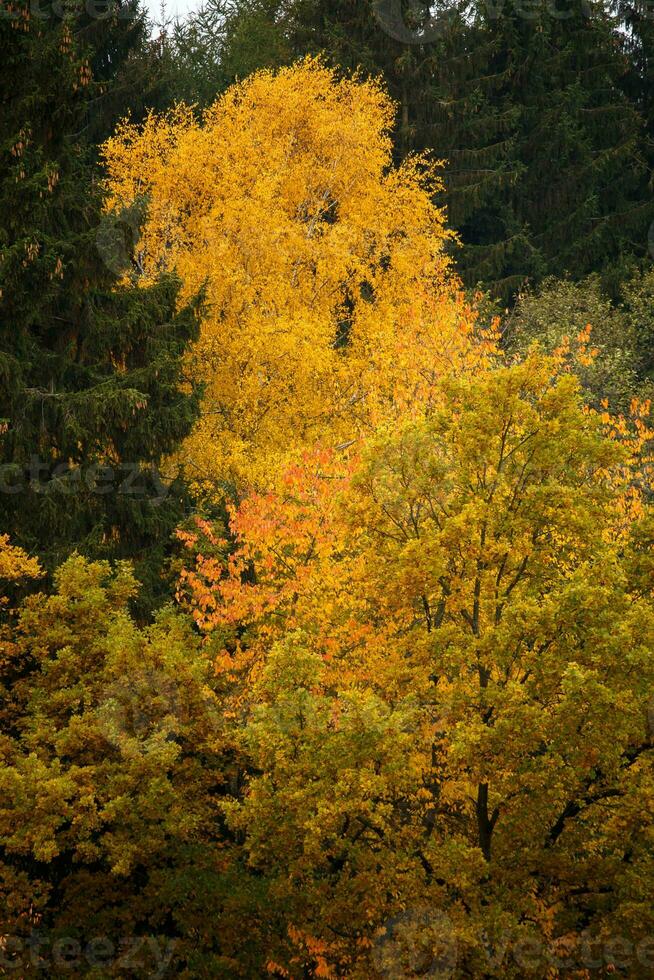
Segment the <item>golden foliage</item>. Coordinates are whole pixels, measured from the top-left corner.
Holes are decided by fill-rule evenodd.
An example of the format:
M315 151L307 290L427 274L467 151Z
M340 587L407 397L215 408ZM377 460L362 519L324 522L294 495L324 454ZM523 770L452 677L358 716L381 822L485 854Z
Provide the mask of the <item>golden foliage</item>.
M0 579L7 581L15 581L24 577L35 578L42 574L37 560L28 556L23 549L10 544L8 535L2 534L0 538Z
M377 422L426 397L440 371L461 368L481 355L471 341L476 318L461 295L443 247L451 237L431 196L440 186L436 167L421 158L393 167L389 134L394 107L377 82L339 79L319 61L308 60L275 75L265 71L232 88L197 120L192 110L181 105L163 117L151 116L141 129L125 123L105 147L109 209L120 210L143 196L147 201L147 219L137 251L145 282L162 268L175 269L184 281L183 299L205 287L208 312L187 369L206 383L203 417L183 454L194 482L213 493L225 482L235 491L270 488L284 465L318 442L332 449L357 438Z
M474 375L442 377L429 402L369 435L348 462L321 449L288 469L274 491L251 495L231 512L232 550L203 522L182 535L190 553L179 591L202 631L224 645L215 662L236 743L252 755L252 771L243 796L223 805L230 826L244 837L250 863L270 880L294 927L287 961L273 961L278 974L301 963L313 975L377 976L384 923L408 909L421 933L439 927L434 915L446 908L450 941L458 945L464 975L520 975L503 962L498 973L488 973L484 935L555 947L586 907L576 897L581 876L589 895L624 888L619 871L627 826L643 845L643 815L652 785L647 714L654 669L649 651L654 640L654 614L645 589L650 574L651 522L638 532L629 469L630 444L609 434L599 414L585 409L576 378L559 360L534 351L522 362ZM610 936L620 920L634 937L647 929L620 901L592 919L597 935ZM635 537L631 558L625 564L626 526ZM647 858L641 853L638 874L646 875Z

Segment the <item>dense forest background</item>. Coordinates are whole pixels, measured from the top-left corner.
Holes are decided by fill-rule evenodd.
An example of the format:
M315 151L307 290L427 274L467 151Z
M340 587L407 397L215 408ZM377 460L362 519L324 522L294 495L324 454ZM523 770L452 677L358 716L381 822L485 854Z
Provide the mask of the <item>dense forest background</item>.
M645 1L463 0L441 7L398 0L209 0L183 21L151 24L136 0L13 0L0 11L0 968L0 975L184 977L651 976L654 969L651 692L654 634L651 395L654 382L654 14Z

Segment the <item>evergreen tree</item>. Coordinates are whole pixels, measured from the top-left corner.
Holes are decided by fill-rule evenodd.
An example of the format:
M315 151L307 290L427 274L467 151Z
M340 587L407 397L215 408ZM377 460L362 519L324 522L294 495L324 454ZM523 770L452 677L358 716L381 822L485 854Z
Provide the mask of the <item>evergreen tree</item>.
M515 4L503 9L478 8L469 24L461 24L445 41L451 55L440 63L441 98L437 104L440 115L432 129L434 144L449 161L448 200L451 220L460 232L465 246L460 264L468 283L488 282L499 295L508 296L525 280L540 281L544 276L568 274L577 279L592 271L607 272L628 254L644 256L653 212L648 192L642 118L619 87L627 68L614 19L601 6L575 0L559 10L539 0L528 8Z
M113 236L131 232L129 227L103 224L99 183L93 163L95 137L107 131L111 117L112 83L128 66L130 47L142 35L120 7L106 20L75 12L62 16L56 3L35 10L26 2L0 21L0 36L6 63L0 77L3 111L0 123L0 414L0 526L18 544L40 554L49 569L75 548L87 554L134 558L147 585L144 604L152 601L170 531L184 513L182 486L159 479L157 465L189 431L196 413L197 393L182 391L182 353L196 331L195 309L176 312L176 282L163 278L148 289L118 285L124 248L107 252Z
M347 0L297 0L289 5L267 6L272 22L288 39L293 54L324 52L330 62L383 78L398 107L396 155L428 149L446 160L448 220L460 233L464 248L456 254L467 284L483 283L504 298L511 297L522 283L564 273L578 279L593 271L607 271L625 262L625 256L644 257L647 246L647 230L654 213L650 199L644 125L638 106L623 89L630 70L618 22L602 4L570 0L559 6L545 0L434 5L375 0L355 4ZM234 62L239 31L235 27L224 44ZM262 10L259 0L247 7Z
M289 23L292 7L275 0L205 0L198 8L190 11L186 18L173 20L163 24L160 36L154 44L160 79L155 105L161 111L174 102L181 101L201 107L208 106L233 83L262 68L275 68L292 63L297 52L293 47Z
M646 122L647 132L650 142L648 149L652 153L651 141L654 137L654 18L651 4L646 0L618 0L617 11L623 24L622 38L628 57L628 70L624 79L624 87L626 92L637 105Z
M433 4L398 0L368 0L360 4L348 0L297 0L288 19L294 53L324 53L330 62L348 71L361 70L367 76L382 76L390 95L397 104L396 151L398 157L435 145L430 141L429 128L438 91L438 61L441 54L440 39L448 18L433 14Z

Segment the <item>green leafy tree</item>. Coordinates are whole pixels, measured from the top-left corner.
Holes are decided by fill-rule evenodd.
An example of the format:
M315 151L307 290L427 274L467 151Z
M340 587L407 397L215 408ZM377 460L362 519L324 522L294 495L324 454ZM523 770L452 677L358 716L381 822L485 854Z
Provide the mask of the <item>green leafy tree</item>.
M537 342L547 351L554 351L567 338L572 342L590 325L590 343L595 355L586 365L578 364L576 370L592 404L598 409L604 401L613 410L627 413L632 398L646 399L652 397L654 336L654 273L648 272L634 276L624 283L618 298L612 299L606 292L599 277L595 276L577 283L567 280L548 279L537 289L520 294L506 323L505 336L510 350L525 352L532 343Z
M154 977L168 975L229 977L262 975L260 960L264 946L255 912L267 903L238 865L238 850L219 817L218 802L235 780L234 755L219 701L210 648L202 648L192 625L169 608L161 609L152 625L140 630L128 612L137 585L127 564L91 563L75 555L56 572L54 595L33 595L22 605L11 633L2 636L3 723L0 735L0 921L2 966L21 975Z
M246 581L237 562L227 566L225 579L209 557L200 563L201 581L214 590L215 621L225 628L246 614L235 654L220 658L221 672L260 657L238 704L250 704L243 739L253 761L243 794L226 805L229 824L242 834L252 870L267 879L290 923L280 964L291 975L367 977L435 974L445 947L452 976L519 977L555 973L565 956L571 969L583 971L590 941L610 973L622 959L615 937L627 939L629 976L646 978L650 970L652 842L648 824L653 785L651 708L654 628L651 567L652 517L630 485L629 448L607 434L600 414L586 410L577 378L556 359L534 352L520 363L442 382L436 406L384 427L365 442L351 476L336 484L324 465L297 469L287 489L244 503L235 524L250 573ZM201 621L212 600L201 588L196 611Z

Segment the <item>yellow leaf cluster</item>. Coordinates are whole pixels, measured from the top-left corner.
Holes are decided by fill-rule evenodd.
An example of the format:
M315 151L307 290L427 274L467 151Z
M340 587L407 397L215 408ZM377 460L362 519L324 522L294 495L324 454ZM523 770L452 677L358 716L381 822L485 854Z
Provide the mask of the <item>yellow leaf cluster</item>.
M42 573L38 561L28 556L23 549L10 544L8 535L0 533L0 582L13 582L25 578L38 578ZM0 597L0 602L4 601Z
M108 208L117 212L143 197L147 202L147 218L138 247L138 263L145 283L164 270L175 270L183 281L182 300L205 290L207 309L199 340L188 360L188 374L206 385L202 419L181 453L195 484L213 494L226 482L237 496L250 489L267 489L288 461L317 442L334 449L357 439L373 423L427 396L440 369L452 370L481 355L471 340L476 320L451 272L444 245L452 237L432 196L440 185L436 166L421 158L393 167L389 134L394 108L378 82L339 78L319 61L307 60L276 74L261 72L232 88L198 119L189 107L179 106L165 116L151 116L141 129L126 123L106 145Z

